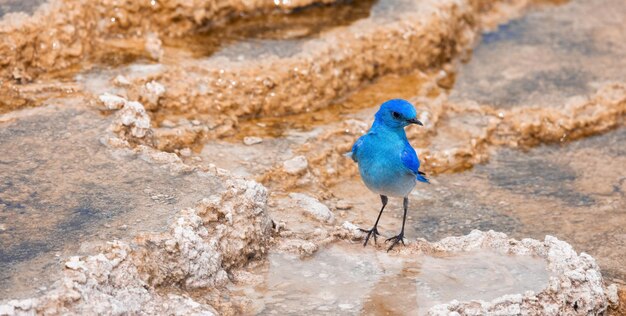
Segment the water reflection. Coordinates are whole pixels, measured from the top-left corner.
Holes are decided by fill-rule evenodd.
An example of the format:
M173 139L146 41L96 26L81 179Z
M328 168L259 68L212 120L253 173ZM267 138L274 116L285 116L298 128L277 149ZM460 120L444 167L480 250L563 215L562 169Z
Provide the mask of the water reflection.
M313 258L302 260L295 256L284 254L270 254L269 265L263 268L264 282L255 289L253 300L262 301L263 310L257 312L264 315L305 314L309 313L334 315L338 314L345 315L363 314L368 315L395 314L424 315L431 306L455 299L462 301L475 299L490 300L506 294L522 293L529 290L539 292L547 284L548 274L545 261L536 257L503 255L487 251L454 254L447 256L435 257L417 254L413 259L402 259L390 256L385 253L362 248L358 245L336 245L317 254Z

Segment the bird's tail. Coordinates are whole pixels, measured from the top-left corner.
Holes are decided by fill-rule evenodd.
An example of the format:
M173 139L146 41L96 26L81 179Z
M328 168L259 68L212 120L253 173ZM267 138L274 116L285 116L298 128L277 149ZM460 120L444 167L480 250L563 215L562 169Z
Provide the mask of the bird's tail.
M420 171L418 171L418 173L416 177L417 180L421 182L428 183L430 183L428 179L425 177L425 173Z

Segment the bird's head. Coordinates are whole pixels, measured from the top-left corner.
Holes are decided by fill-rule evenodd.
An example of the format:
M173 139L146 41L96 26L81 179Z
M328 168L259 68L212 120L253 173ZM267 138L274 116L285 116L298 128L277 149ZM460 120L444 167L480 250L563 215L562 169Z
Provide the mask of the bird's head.
M405 100L401 99L393 99L383 103L375 115L375 121L388 127L395 128L402 128L411 124L417 124L423 126L423 124L415 117L417 116L416 111L412 104Z

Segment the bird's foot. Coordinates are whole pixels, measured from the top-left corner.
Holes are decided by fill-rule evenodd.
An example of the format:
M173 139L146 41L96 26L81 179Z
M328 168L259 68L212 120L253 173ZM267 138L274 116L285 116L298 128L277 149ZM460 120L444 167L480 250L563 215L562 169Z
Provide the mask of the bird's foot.
M393 249L396 244L400 242L404 245L405 245L404 241L404 237L403 232L398 235L387 239L386 240L385 242L389 242L390 241L392 242L390 246L387 251L389 251Z
M380 235L378 231L376 226L375 225L372 229L368 230L360 228L358 229L362 232L367 233L363 247L367 246L367 244L370 238L370 237L374 236L373 237L375 244L377 240L377 236Z

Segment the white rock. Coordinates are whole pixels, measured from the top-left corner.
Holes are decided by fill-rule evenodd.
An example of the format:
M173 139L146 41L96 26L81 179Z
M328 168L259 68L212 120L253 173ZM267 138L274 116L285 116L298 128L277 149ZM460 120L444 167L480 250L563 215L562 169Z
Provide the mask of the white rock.
M307 159L303 156L297 156L289 160L283 162L283 167L286 172L290 174L298 174L306 170L308 166L308 162Z
M619 298L617 286L616 284L612 284L607 287L607 297L610 303L613 305L617 306L619 302Z
M166 119L161 122L161 127L169 128L173 128L177 126L176 123L173 122L167 119Z
M485 232L474 230L469 235L458 237L448 237L429 245L433 250L449 252L465 252L488 248L501 253L523 256L533 255L545 259L551 275L545 288L538 293L528 291L524 294L513 294L501 296L490 301L473 301L439 304L430 308L428 314L433 315L450 315L452 311L462 315L577 315L600 314L606 310L610 302L616 299L613 288L604 287L602 278L595 260L586 254L578 255L570 245L552 236L546 236L544 242L530 239L519 241L511 239L505 234L491 231ZM420 252L424 251L424 242L421 247L413 249ZM575 298L576 305L572 304L571 298Z
M243 143L248 146L258 144L263 142L262 138L258 137L251 136L247 136L243 138Z
M69 261L68 260L65 264L65 267L74 270L85 269L85 264L80 259L80 257L76 256L72 256Z
M145 48L146 52L148 52L148 53L152 59L159 61L163 57L164 51L162 47L162 42L156 33L149 33L146 35Z
M339 304L338 307L342 310L348 310L353 308L355 306L351 304Z
M191 156L192 152L190 148L184 148L180 150L180 155L184 157L188 157Z
M348 221L344 221L342 224L342 227L345 229L350 230L348 231L358 230L358 226Z
M303 255L309 256L313 254L318 251L319 247L314 243L310 241L299 239L285 239L279 243L278 248L279 250L287 252L296 253Z
M15 313L15 308L11 305L0 305L0 315L14 315Z
M131 84L130 80L124 76L123 75L119 75L114 78L114 84L122 86L126 86Z
M31 298L32 299L25 299L17 301L16 301L12 304L19 309L24 310L29 310L34 304L35 300ZM0 315L2 315L1 312Z
M145 101L152 105L157 105L160 98L165 92L166 90L164 86L158 82L153 80L145 84L145 86L143 90L143 96Z
M296 200L296 203L308 214L321 221L328 223L334 222L334 216L328 207L320 202L316 199L308 195L299 193L290 193L289 195L292 199Z
M127 102L127 100L119 96L108 93L105 93L99 96L99 100L103 103L106 109L111 110L118 110L122 108Z
M143 138L147 133L150 129L150 118L146 112L142 104L138 102L133 101L131 102L126 102L122 110L118 112L120 122L123 125L131 128L131 132L132 136L139 138Z
M353 206L351 204L344 200L341 200L337 202L336 207L337 209L342 210L347 210L352 208Z
M364 237L366 235L363 231L362 232L358 226L348 221L346 221L342 223L341 228L347 231L346 237L349 239L354 240L360 239Z

